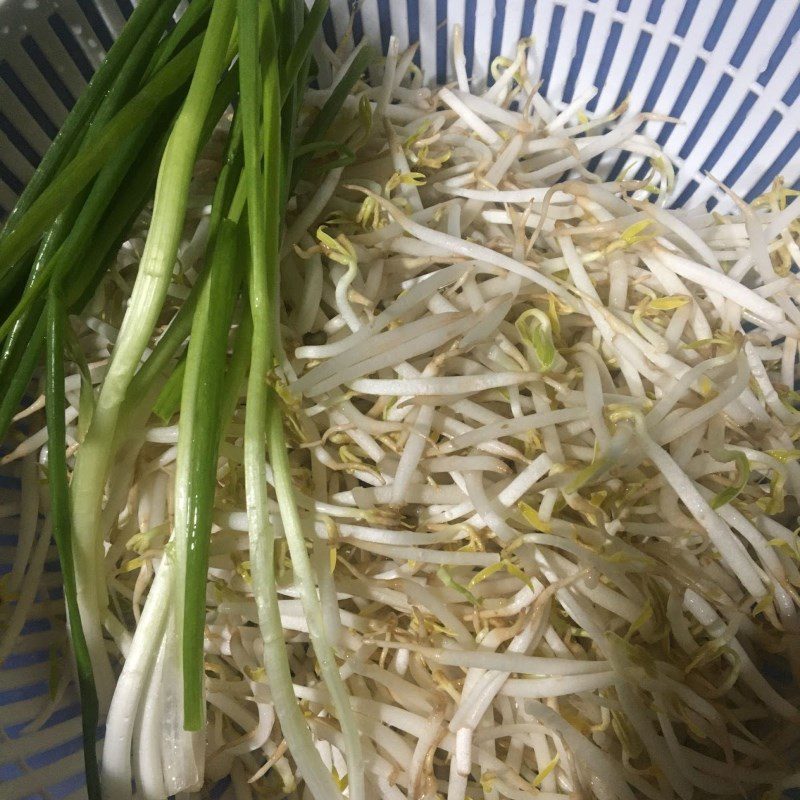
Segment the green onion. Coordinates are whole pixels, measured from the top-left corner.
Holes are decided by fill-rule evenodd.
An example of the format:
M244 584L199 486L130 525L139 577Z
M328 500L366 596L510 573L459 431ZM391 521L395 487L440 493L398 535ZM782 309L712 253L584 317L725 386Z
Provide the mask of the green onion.
M51 446L48 453L48 485L50 494L53 536L57 546L61 568L64 596L70 628L70 636L76 663L81 704L84 762L89 800L100 800L101 794L96 749L96 732L99 718L97 697L91 660L85 636L77 598L69 504L69 491L65 444L66 437L64 411L65 405L64 380L64 335L67 324L64 302L57 283L52 286L48 295L47 308L46 412L48 435Z
M252 581L263 642L265 667L270 677L271 694L284 736L314 797L318 800L336 800L340 795L313 742L306 722L295 698L283 634L276 590L275 546L274 531L269 517L265 449L268 402L267 378L272 362L276 326L272 293L277 271L280 224L280 95L274 21L271 8L267 9L266 22L268 57L262 82L258 35L258 0L238 0L240 39L240 98L242 118L250 250L249 297L253 331L245 417L244 460ZM258 137L263 123L263 144Z
M129 56L114 79L109 90L100 98L97 110L82 141L71 143L63 139L65 151L71 148L67 160L78 147L90 147L104 126L128 98L131 90L135 88L149 59L152 49L158 42L177 2L168 2L159 7L148 23L142 35L136 40ZM64 259L60 247L68 233L74 247L82 244L75 235L76 229L91 232L95 223L86 224L86 215L92 213L91 208L87 208L85 198L77 197L59 216L44 237L29 274L26 289L27 291L57 252ZM39 311L29 308L23 318L17 319L4 346L0 364L0 380L6 377L9 364L15 366L21 349L26 347ZM105 211L108 201L103 190L103 176L122 167L126 172L136 152L128 153L123 150L114 156L110 164L101 171L98 183L92 189L89 198L100 197L99 212ZM13 217L3 232L8 232L13 224ZM173 33L166 41L178 39ZM58 149L55 144L48 153ZM105 63L97 73L103 73ZM61 131L68 131L68 124ZM82 99L92 92L88 90ZM82 222L76 225L76 217ZM57 269L50 265L49 270Z
M11 212L0 235L0 244L14 229L20 217L26 214L32 204L52 181L68 153L80 139L109 88L124 70L129 55L134 51L150 21L166 3L161 0L141 0L84 91L79 97L67 118Z
M11 377L4 382L4 390L0 399L0 431L7 432L14 415L19 411L21 402L33 374L39 362L45 342L46 320L45 313L40 313L26 345L18 354L17 368Z
M138 162L130 167L108 210L94 229L87 228L76 243L83 246L76 249L74 257L82 273L64 289L65 301L70 312L79 311L90 299L109 262L119 249L125 234L151 194L158 167L158 161L164 145L164 141L151 144L152 155L140 156ZM8 371L2 372L2 380L6 382L7 390L0 402L0 434L5 435L33 373L44 342L43 334L44 328L36 322L42 312L37 307L41 299L30 302L26 310L16 322L5 342L3 358L8 363ZM51 258L47 235L41 247L42 263L48 263ZM68 261L61 260L50 268L55 270L60 262L66 269L73 265ZM32 274L40 274L35 267Z
M226 58L235 15L231 4L215 2L186 99L172 129L163 157L156 189L152 222L128 309L120 331L105 382L98 397L91 426L77 455L72 485L74 530L78 556L76 560L78 595L83 604L86 625L95 629L99 638L99 628L106 605L106 588L99 578L102 568L102 540L99 530L103 491L112 456L116 425L131 380L151 335L168 287L184 219L189 184L204 125L221 74L227 63ZM95 649L92 663L104 665L107 677L111 678L106 654ZM192 48L187 48L175 57L174 63Z
M174 27L157 46L145 75L145 81L166 64L178 50L194 39L206 29L213 0L192 0L181 15Z
M308 165L309 157L315 143L323 140L328 130L340 112L346 98L367 67L374 57L372 50L368 46L362 45L353 59L345 73L333 89L325 102L312 121L304 137L299 149L303 156L298 158L293 171L293 178L290 186L293 187Z
M4 382L9 379L10 373L16 370L20 355L29 342L38 317L44 312L44 304L40 297L36 304L16 320L7 337L0 355L0 379ZM67 216L66 211L56 221L43 238L30 269L28 284L40 273L54 252L56 252L69 226L74 220ZM7 431L3 428L3 435Z
M162 421L166 423L176 414L180 407L183 383L186 369L186 359L184 358L178 364L163 387L153 407L153 411Z
M291 92L297 85L302 87L303 82L298 80L301 76L305 65L307 64L312 43L317 35L329 6L328 0L316 0L302 23L302 27L283 67L281 78L281 98L284 103Z
M184 726L188 730L199 730L205 721L203 646L205 628L206 580L218 451L222 425L221 414L224 364L231 318L241 276L238 269L236 224L224 219L219 228L205 283L195 312L188 349L182 390L176 477L176 496L174 530L177 566L175 577L177 589L174 594L176 618L183 623Z
M81 151L49 184L31 204L24 216L16 226L7 228L8 232L0 243L0 277L34 244L44 229L64 205L81 191L117 149L121 139L150 116L162 102L181 87L192 74L204 41L198 39L185 47L166 65L124 106L103 129L91 147Z
M291 555L293 570L299 586L301 599L308 622L309 633L322 677L327 687L343 733L348 767L349 797L364 799L365 795L363 756L359 733L350 704L350 698L346 687L341 677L332 647L327 639L320 600L303 532L303 528L295 498L279 400L273 393L269 407L269 451L281 519Z

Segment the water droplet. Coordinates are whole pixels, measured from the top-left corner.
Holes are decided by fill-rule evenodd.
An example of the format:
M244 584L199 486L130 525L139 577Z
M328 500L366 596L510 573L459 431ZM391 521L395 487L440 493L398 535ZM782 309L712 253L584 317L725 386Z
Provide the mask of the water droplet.
M0 29L0 35L8 35L10 32L10 26L6 25L3 25Z
M23 5L23 9L32 11L38 9L39 5L38 0L23 0L22 7Z
M77 24L72 24L74 25L70 25L70 29L74 35L79 36L82 34L82 26Z
M98 47L98 43L95 39L91 38L90 37L87 41L87 45L91 48L96 48Z

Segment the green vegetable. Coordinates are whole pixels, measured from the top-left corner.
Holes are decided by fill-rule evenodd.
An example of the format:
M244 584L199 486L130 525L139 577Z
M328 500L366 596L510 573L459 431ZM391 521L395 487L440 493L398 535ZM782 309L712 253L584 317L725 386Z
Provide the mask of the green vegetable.
M84 632L77 596L70 517L68 476L65 448L61 446L52 446L48 456L48 485L50 493L53 534L57 547L61 566L64 596L69 620L72 646L76 662L81 705L84 760L89 800L97 800L101 797L99 773L96 754L96 733L99 717L97 695L92 664ZM59 285L55 283L48 294L47 309L47 341L46 410L48 437L52 443L64 442L66 437L64 411L65 405L64 382L64 336L67 322L64 304Z
M182 359L178 364L168 379L161 391L153 407L153 412L166 424L177 412L180 407L183 383L186 369L186 360Z
M309 50L329 4L320 0L306 13L301 0L277 0L266 5L255 0L193 0L172 31L168 29L178 0L143 0L66 123L0 234L0 330L1 430L5 432L45 348L47 356L46 391L51 503L82 700L86 769L90 799L100 798L95 736L98 720L108 705L113 679L103 638L107 611L101 523L106 485L115 455L124 453L153 410L167 419L180 410L174 543L167 548L174 556L171 629L180 632L185 729L199 730L205 718L203 651L206 581L218 448L248 373L245 430L246 483L253 521L252 567L273 697L287 741L303 764L304 780L322 798L339 797L339 788L318 753L295 697L277 603L273 534L267 510L267 439L282 512L288 518L292 555L311 622L313 644L346 741L351 798L364 800L364 779L359 736L332 647L325 637L314 574L302 536L285 449L279 403L267 386L278 341L278 259L284 211L290 190L307 160L328 148L354 158L346 144L320 142L371 56L362 49L300 141L296 141L298 115L307 78L314 70ZM205 269L163 335L142 364L167 292L186 213L189 186L199 149L237 93L239 99L212 205ZM149 233L130 301L105 377L96 397L87 362L66 318L89 302L132 223L156 189ZM66 454L64 359L74 360L81 375L78 451L70 483ZM227 367L230 329L240 298L247 299ZM249 263L247 290L242 285L244 263ZM188 348L175 365L188 336Z
M102 579L102 536L100 531L103 491L114 452L113 444L120 413L133 376L151 335L168 287L184 220L190 179L206 121L220 77L228 63L227 54L235 14L229 3L215 3L201 46L188 94L171 130L160 167L150 231L125 319L119 334L105 381L98 396L91 425L77 454L72 485L72 511L77 553L78 592L87 625L97 629L107 604L105 584ZM108 672L107 655L95 650L92 663ZM194 62L193 48L186 48L173 59L173 64L188 51L191 55L187 68Z
M162 7L170 5L159 0L141 0L91 80L85 91L79 97L62 127L14 206L0 235L0 246L15 228L18 222L57 174L68 152L79 142L96 111L111 86L124 70L128 58L140 42L149 23Z
M45 228L55 217L64 204L77 195L98 172L117 149L120 141L133 129L142 124L171 95L181 87L192 74L204 43L198 38L182 50L166 65L109 121L91 147L84 149L56 176L30 205L22 219L15 226L6 225L7 233L0 242L0 278L4 277L15 261L32 247ZM0 336L7 332L8 322L0 328Z
M226 219L220 225L206 281L193 320L182 389L176 481L181 502L176 506L175 533L177 560L176 580L178 587L186 587L183 613L184 725L189 730L199 730L205 721L203 646L205 629L206 581L218 452L222 426L221 414L223 383L219 378L223 373L232 313L241 277L238 265L236 224ZM176 591L176 603L180 606L181 592Z
M346 98L367 67L374 57L372 50L367 46L362 46L356 55L340 81L333 89L328 98L311 123L299 147L299 152L304 154L296 158L289 182L289 191L292 189L310 161L310 151L314 144L324 139L331 125L339 113Z
M287 743L303 767L304 777L313 794L320 797L338 797L339 793L312 740L307 724L295 699L277 600L274 532L269 518L265 450L268 418L276 413L269 400L267 376L272 366L277 321L275 316L281 216L281 103L275 20L271 9L267 9L265 30L267 58L263 67L258 57L258 3L254 0L239 0L241 104L249 228L250 258L248 293L253 327L244 435L246 488L250 536L250 565L264 647L264 664L270 679L272 697Z

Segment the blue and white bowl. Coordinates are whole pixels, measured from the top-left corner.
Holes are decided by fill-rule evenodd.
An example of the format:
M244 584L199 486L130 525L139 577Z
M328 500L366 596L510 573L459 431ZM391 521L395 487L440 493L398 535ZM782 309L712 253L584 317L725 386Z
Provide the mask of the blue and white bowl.
M795 39L800 31L800 3L791 0L365 0L333 0L323 31L331 43L351 32L350 43L366 37L384 52L392 33L403 47L418 40L417 62L429 81L441 83L453 77L449 48L455 25L462 25L468 69L474 81L485 81L494 57L512 54L520 38L532 37L531 68L549 99L566 104L586 96L588 110L603 113L627 99L630 111L651 110L682 121L649 122L647 131L674 160L678 173L673 203L724 207L728 203L709 174L750 200L765 190L778 174L791 186L800 180L800 67ZM7 603L2 619L12 623L0 635L0 794L2 800L84 798L79 710L69 686L64 631L50 621L59 616L59 578L55 549L45 544L32 552L20 589L37 593L34 612L27 621L14 619L13 603ZM132 9L131 0L0 0L0 221L6 215L71 107ZM37 512L30 498L20 496L18 476L12 472L0 478L0 576L13 570L18 532ZM30 734L25 727L51 704L57 709L42 729ZM592 165L601 174L612 174L624 167L624 157ZM219 785L211 796L224 796L227 787Z

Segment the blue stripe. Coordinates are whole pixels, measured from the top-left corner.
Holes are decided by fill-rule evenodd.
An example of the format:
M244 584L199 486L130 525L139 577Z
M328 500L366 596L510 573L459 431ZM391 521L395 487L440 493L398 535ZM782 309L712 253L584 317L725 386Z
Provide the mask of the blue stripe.
M50 656L49 650L43 649L18 654L12 653L3 661L2 670L10 670L42 663L48 661Z
M333 20L331 12L329 10L325 15L322 24L322 29L324 38L329 47L335 50L337 43L337 39Z
M92 0L77 0L79 6L104 50L108 51L112 46L114 39L98 9L98 4Z
M798 73L793 82L782 98L782 102L788 106L791 106L797 99L800 94L800 73Z
M652 83L650 90L643 104L642 110L649 111L653 110L656 106L657 101L678 54L679 48L674 44L670 44L667 48L657 71L656 76Z
M419 44L419 0L406 0L407 10L408 27L409 45ZM414 53L413 61L418 67L421 64L419 46Z
M608 173L608 177L611 181L619 176L632 158L632 154L629 150L624 150L619 155L616 161Z
M85 773L81 770L77 773L65 778L57 783L47 787L48 794L56 800L62 800L85 785Z
M697 181L692 179L677 198L671 201L670 205L676 207L680 207L686 204L687 202L697 189L699 185Z
M635 174L633 175L633 179L638 181L643 180L648 173L650 169L650 163L649 159L645 159L637 170Z
M25 700L42 696L46 696L48 692L48 687L46 682L41 681L8 690L0 691L0 707Z
M642 31L639 35L633 55L630 60L626 74L621 86L616 100L614 105L617 106L626 99L634 83L647 50L652 37L649 33Z
M210 800L220 800L231 785L231 779L227 775L226 777L216 782L210 790Z
M536 5L536 0L529 0L524 5L523 14L520 27L520 39L530 37L533 29L533 25L534 13Z
M606 43L593 83L598 90L598 94L587 104L587 110L592 111L596 109L599 98L599 92L606 82L615 53L618 45L622 30L622 23L614 21L610 27Z
M59 586L60 587L52 587L47 590L47 595L50 600L54 601L58 601L63 600L64 596L63 592L63 588ZM55 569L51 571L61 573L60 565L61 564L57 564Z
M746 96L714 146L701 166L703 172L711 171L726 148L737 136L741 136L746 119L757 98L756 94L751 91ZM752 144L748 149L749 153L757 153L760 148L754 148Z
M774 0L761 0L752 17L735 51L730 60L731 65L736 68L740 68L755 39L758 33L761 29L772 7Z
M33 37L26 35L21 42L23 48L66 109L71 109L75 102L75 98L64 83Z
M733 81L731 77L727 75L722 75L718 84L695 125L679 151L679 156L684 159L688 156L693 148L697 143L728 90Z
M598 169L603 156L603 153L595 156L587 163L586 167L587 171L593 174L597 174Z
M9 547L13 547L17 544L18 537L16 533L14 534L0 534L0 546ZM10 566L6 564L2 566L10 572ZM2 165L0 162L0 168Z
M491 40L489 66L493 63L494 59L502 54L502 42L505 19L506 7L506 0L495 0L495 14L493 22ZM488 78L490 84L494 82L490 68Z
M53 31L86 81L90 80L94 72L92 65L88 60L82 48L70 29L63 19L59 14L54 13L48 17L48 21Z
M618 0L618 10L622 12L627 12L629 9L631 4L631 0Z
M26 635L33 633L48 631L52 629L52 626L49 619L45 618L40 618L36 619L29 619L24 625L21 632L21 635Z
M766 86L774 74L778 66L781 62L788 51L796 34L800 31L800 4L788 24L781 38L774 48L766 67L757 78L757 82L762 86Z
M758 153L777 127L782 117L779 112L773 111L768 118L766 122L744 153L724 178L723 181L727 186L732 186L739 178L752 161L753 153Z
M116 0L117 5L126 20L130 18L130 17L133 12L133 6L130 0Z
M70 703L56 710L48 719L46 723L42 726L41 730L45 730L52 726L56 725L75 717L79 715L81 711L80 703ZM98 729L98 734L104 733L105 725L100 725Z
M687 0L684 7L675 29L675 34L681 38L685 36L694 17L699 5L699 0Z
M353 27L353 39L354 43L360 42L363 37L363 25L361 13L361 3L356 0L348 0L348 4L353 20L352 29Z
M680 118L701 76L705 69L706 65L702 59L696 58L691 70L672 108L669 113L670 117ZM676 123L665 123L661 130L656 138L658 144L663 147L670 136L675 127Z
M750 202L766 190L776 175L778 175L792 158L796 158L797 154L800 149L800 132L794 135L778 156L766 170L760 179L746 195L746 200Z
M723 0L719 8L703 43L703 48L709 51L713 50L722 34L733 10L735 6L735 0Z
M474 45L475 27L477 11L476 6L476 0L466 0L465 7L464 30L464 46L467 75L471 76L474 62Z
M34 119L45 134L52 140L58 132L58 128L28 90L15 71L7 61L1 61L0 66L0 78L5 81L11 91Z
M26 760L28 765L34 769L38 769L54 763L80 750L82 745L82 736L77 737L60 743L56 746L43 751L38 752L30 756Z
M442 85L446 82L448 49L446 20L447 22L447 0L436 0L436 13L437 27L436 36L437 56L436 60L437 68L437 83Z
M36 167L40 161L40 157L19 131L2 111L0 111L0 130L6 135L13 146L21 153L31 166Z
M4 784L9 781L16 779L22 776L22 770L15 763L12 762L0 765L0 783Z
M388 52L389 42L392 30L389 0L377 0L378 15L380 31L382 51L384 53Z
M577 78L586 53L586 48L595 17L594 13L589 11L584 11L579 28L575 50L568 74L566 83L563 94L563 101L570 102L573 98Z
M18 195L23 191L24 185L20 179L0 160L0 178L12 191L16 195Z
M543 81L541 91L544 96L547 96L549 86L550 76L552 72L561 32L564 13L564 7L556 5L554 8L542 67L542 76Z
M660 16L664 4L664 0L652 0L646 16L646 21L651 24L653 24L657 22Z
M74 718L80 714L80 703L70 703L54 711L44 724L40 730L44 730ZM21 722L8 727L4 730L12 740L18 738L23 734L23 729L27 723Z

